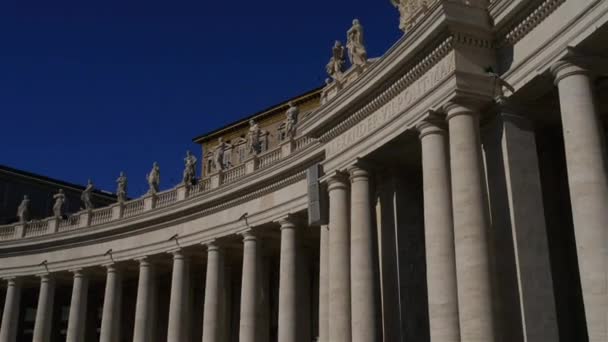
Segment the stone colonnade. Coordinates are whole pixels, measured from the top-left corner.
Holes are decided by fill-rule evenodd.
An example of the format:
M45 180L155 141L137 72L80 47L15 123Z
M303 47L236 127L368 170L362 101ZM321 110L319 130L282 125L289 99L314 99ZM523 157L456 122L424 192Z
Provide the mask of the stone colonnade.
M480 111L472 102L457 100L445 106L443 115L433 114L417 125L422 153L422 160L426 266L430 336L432 342L496 342L501 334L493 288L492 252L485 172L480 134ZM358 161L343 171L335 171L326 178L329 201L329 223L320 227L319 246L318 298L307 298L318 302L318 342L373 342L382 340L377 293L383 291L377 275L378 259L374 244L376 232L372 217L371 170L363 161ZM606 313L608 308L607 270L608 242L608 176L605 139L595 103L590 73L579 63L564 60L552 68L559 91L572 210L587 328L590 342L608 341ZM298 283L302 265L299 244L302 227L289 216L275 222L280 226L280 246L277 339L282 342L307 342L299 306L303 293ZM255 229L242 233L242 265L238 337L240 342L260 342L269 340L268 332L261 329L266 319L261 306L268 304L262 295L264 268L261 262L263 247ZM225 249L216 240L205 244L207 255L202 331L202 342L227 342L230 311L227 301ZM190 259L181 248L171 252L172 270L167 341L178 342L191 340L187 329L191 318L186 305L190 300ZM156 265L148 257L140 258L133 337L134 342L150 341L154 334L152 325L158 315ZM107 264L106 278L100 338L102 342L117 341L120 329L123 274L117 264ZM67 334L67 341L82 341L89 283L85 270L73 270L73 285ZM55 284L52 274L41 274L33 342L49 341ZM8 282L0 332L0 342L15 342L22 289L21 279L11 278ZM523 325L528 337L556 336L555 317L528 315ZM533 312L524 303L523 315Z

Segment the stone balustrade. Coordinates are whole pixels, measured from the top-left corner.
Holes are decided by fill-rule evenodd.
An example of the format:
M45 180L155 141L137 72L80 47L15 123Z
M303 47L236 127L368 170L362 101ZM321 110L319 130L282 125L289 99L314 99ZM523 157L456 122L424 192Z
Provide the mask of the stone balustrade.
M266 152L254 158L253 168L248 169L246 163L237 166L224 171L219 178L220 182L214 187L211 178L202 179L195 185L186 190L184 197L180 198L178 189L184 185L178 185L171 189L153 195L149 195L123 203L117 203L107 207L99 208L89 211L82 211L71 215L65 218L47 218L40 220L33 220L26 223L18 223L0 226L0 241L7 241L25 238L30 238L59 232L63 232L96 226L139 215L150 210L167 207L177 203L182 200L188 199L203 195L221 186L236 182L249 174L271 166L288 157L294 153L306 149L316 140L307 136L303 136L286 143L290 148L286 149L281 146Z

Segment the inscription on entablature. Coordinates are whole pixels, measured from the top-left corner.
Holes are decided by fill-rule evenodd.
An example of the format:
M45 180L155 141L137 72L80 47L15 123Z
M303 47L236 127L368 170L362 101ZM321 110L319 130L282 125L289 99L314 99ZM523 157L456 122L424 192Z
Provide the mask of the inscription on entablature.
M420 78L374 112L340 135L327 144L326 150L327 158L335 155L368 136L400 114L415 102L424 96L448 77L455 69L453 54L448 54Z

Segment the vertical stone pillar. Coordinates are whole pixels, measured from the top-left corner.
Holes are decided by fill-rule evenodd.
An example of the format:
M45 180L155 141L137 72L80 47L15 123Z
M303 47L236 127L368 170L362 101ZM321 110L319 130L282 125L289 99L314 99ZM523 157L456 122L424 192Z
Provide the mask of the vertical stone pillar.
M122 300L122 276L114 263L106 265L106 280L101 324L100 337L100 342L114 342L120 340L120 329Z
M461 340L469 342L496 342L492 295L492 282L488 235L489 224L486 201L479 129L479 114L475 108L463 104L451 103L446 106L449 128L452 186L452 198L459 311Z
M319 335L318 342L329 342L329 297L329 239L330 237L328 225L322 225L320 229L320 254L319 277L319 302L318 306L319 312L318 316L319 326Z
M7 281L7 285L6 296L0 329L0 342L15 342L18 327L21 298L21 285L20 280L13 278L9 278Z
M567 168L579 268L589 341L596 342L608 340L608 186L608 162L606 154L606 142L603 132L603 126L596 106L592 81L589 71L573 62L562 61L552 67L559 93Z
M171 288L169 312L168 331L168 335L167 342L185 342L189 335L188 317L190 304L188 300L190 287L189 284L189 261L180 249L172 252L173 256L173 264Z
M351 245L350 249L351 281L352 342L373 342L378 340L378 327L376 315L378 311L376 299L376 274L377 264L374 254L374 243L375 239L371 213L372 207L368 172L359 166L355 165L349 168L351 184L351 206L350 210L351 218L350 241Z
M351 296L350 243L349 220L348 179L338 172L327 180L328 186L330 211L329 218L329 303L329 342L351 342Z
M257 325L261 323L261 318L259 313L262 309L257 307L258 301L258 295L260 291L259 284L260 280L258 278L261 271L258 263L259 255L257 238L252 232L248 231L243 234L244 247L243 250L243 262L241 292L240 322L239 337L239 342L257 342L256 331Z
M207 265L205 287L205 293L203 319L203 333L202 342L225 342L227 335L225 330L226 324L225 320L224 293L226 284L224 280L225 269L223 251L215 242L207 243Z
M133 342L149 342L154 340L154 330L157 324L156 320L157 316L157 296L156 272L154 264L151 263L148 257L139 258L139 276L138 283L134 325Z
M49 342L52 328L52 319L55 290L55 280L48 274L44 274L40 276L40 288L39 295L32 341L35 342Z
M297 251L296 226L289 217L279 220L281 232L280 259L279 291L278 322L278 340L284 342L297 342L298 336L297 332L298 318L298 311L297 302L298 298L297 287Z
M87 276L80 270L73 270L73 283L70 307L66 341L69 342L81 342L85 340L85 331L87 312L88 282Z
M447 147L447 132L443 123L439 118L433 117L420 123L417 127L420 134L422 153L423 188L424 206L425 241L429 321L431 342L460 342L460 337L454 239L449 157Z

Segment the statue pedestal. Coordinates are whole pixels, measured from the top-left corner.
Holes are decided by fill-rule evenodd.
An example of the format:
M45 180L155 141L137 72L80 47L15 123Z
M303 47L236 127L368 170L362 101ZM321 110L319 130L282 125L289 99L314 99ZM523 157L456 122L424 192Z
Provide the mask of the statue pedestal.
M25 233L25 229L26 223L22 223L15 226L14 234L14 238L16 239L23 238Z
M221 184L223 173L224 172L220 171L219 172L212 174L210 178L211 178L211 182L210 180L211 185L211 189L213 189L218 188Z
M157 195L155 194L146 194L144 198L144 211L148 211L154 209L156 205Z
M91 222L92 210L88 209L90 210L81 211L81 212L77 214L80 216L79 221L79 228L82 228L89 227Z
M184 184L180 184L177 188L177 201L181 201L184 200L188 197L189 191L189 187Z
M293 137L289 137L288 140L284 141L281 145L281 151L282 157L285 157L291 154L292 154L295 149L295 145Z
M258 167L259 161L259 159L257 155L255 155L245 161L245 170L246 174L249 174L255 172L255 171Z
M124 203L120 202L111 205L112 215L112 220L116 220L121 218L123 217L124 207Z
M58 217L53 217L48 220L48 233L57 233L58 231L59 225L59 221L62 219Z

